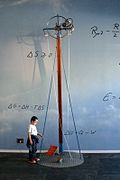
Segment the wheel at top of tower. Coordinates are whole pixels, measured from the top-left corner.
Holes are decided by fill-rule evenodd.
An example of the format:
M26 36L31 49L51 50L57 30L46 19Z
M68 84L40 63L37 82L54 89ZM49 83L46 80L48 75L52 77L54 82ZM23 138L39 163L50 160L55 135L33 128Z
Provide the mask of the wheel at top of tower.
M43 29L45 37L46 36L50 36L56 39L59 37L62 38L65 36L67 36L67 35L72 33L74 29L73 22L72 18L66 18L62 16L57 15L49 19L49 21L47 23L47 27Z

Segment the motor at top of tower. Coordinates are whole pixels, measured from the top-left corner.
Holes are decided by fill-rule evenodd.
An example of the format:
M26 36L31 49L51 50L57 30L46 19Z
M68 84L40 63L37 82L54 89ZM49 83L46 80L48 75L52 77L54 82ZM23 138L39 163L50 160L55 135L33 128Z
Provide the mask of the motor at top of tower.
M47 23L47 27L43 29L45 37L46 36L50 36L56 39L59 37L62 38L68 35L71 35L74 30L73 19L71 18L66 18L62 16L56 15L58 16L55 16L49 19L49 21Z
M73 22L72 18L68 18L67 20L66 18L64 23L62 23L62 27L70 30L73 32L74 30Z

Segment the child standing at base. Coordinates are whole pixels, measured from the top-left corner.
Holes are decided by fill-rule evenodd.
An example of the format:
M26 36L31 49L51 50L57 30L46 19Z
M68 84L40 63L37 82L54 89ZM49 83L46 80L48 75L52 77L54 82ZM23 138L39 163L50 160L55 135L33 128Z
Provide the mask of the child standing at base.
M37 149L37 143L39 143L39 139L38 136L42 137L42 136L41 134L37 132L37 130L36 126L38 122L38 118L35 116L33 116L30 121L30 124L28 128L28 133L27 146L29 149L29 162L33 164L36 164L38 160L39 161L41 159L37 158L37 153L36 155Z

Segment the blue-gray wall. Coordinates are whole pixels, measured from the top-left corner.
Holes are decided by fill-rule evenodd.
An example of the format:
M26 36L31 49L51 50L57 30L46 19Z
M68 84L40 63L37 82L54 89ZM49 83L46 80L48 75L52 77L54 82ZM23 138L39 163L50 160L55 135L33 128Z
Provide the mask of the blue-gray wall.
M25 143L27 136L27 129L31 116L36 115L40 120L38 126L38 130L42 132L45 118L50 80L55 53L55 40L51 38L44 38L42 30L46 25L49 18L57 14L67 17L72 17L74 21L75 30L71 36L67 37L62 40L63 60L70 89L74 114L77 127L77 131L82 149L93 149L91 150L101 149L105 150L112 149L120 149L120 145L119 141L120 137L120 85L119 81L120 71L120 20L120 4L119 0L71 0L12 0L10 1L0 0L0 149L26 149ZM50 103L44 139L44 148L48 148L50 144L57 144L58 139L57 120L57 98L56 71L55 69ZM68 142L70 149L77 149L75 133L72 118L68 104L67 94L64 76L63 74L63 110L64 132L64 140L65 148L68 148L66 141ZM24 138L24 144L20 145L16 143L16 138L20 137Z

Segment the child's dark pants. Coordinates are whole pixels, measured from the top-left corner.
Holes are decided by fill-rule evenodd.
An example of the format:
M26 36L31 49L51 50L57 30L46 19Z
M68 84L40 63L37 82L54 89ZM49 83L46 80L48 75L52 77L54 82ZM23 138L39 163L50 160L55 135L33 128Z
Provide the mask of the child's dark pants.
M34 139L32 140L33 144L31 145L29 145L29 159L30 161L34 159L35 157L36 159L37 146L37 144L35 140Z

